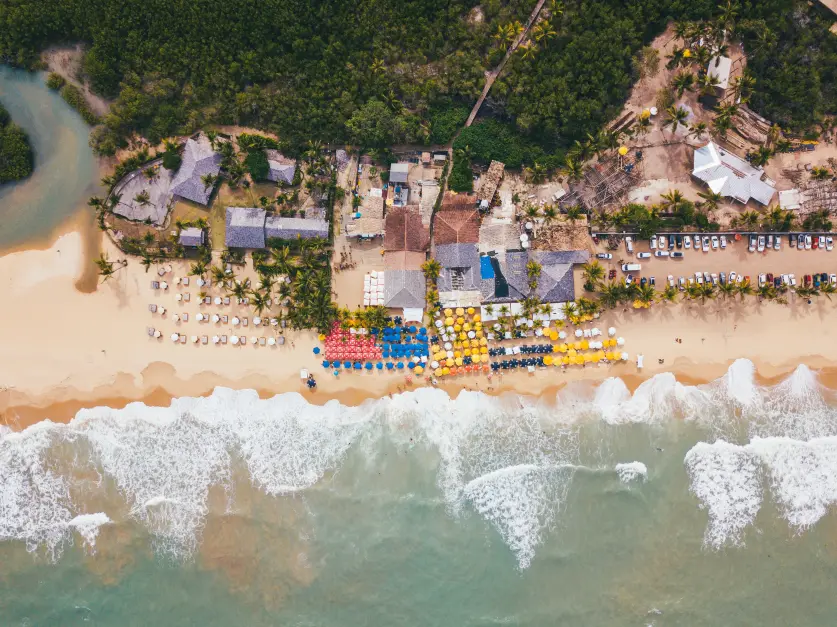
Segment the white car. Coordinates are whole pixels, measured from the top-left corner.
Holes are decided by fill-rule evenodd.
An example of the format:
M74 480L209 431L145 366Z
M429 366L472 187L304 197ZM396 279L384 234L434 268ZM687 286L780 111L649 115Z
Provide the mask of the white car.
M805 246L804 246L806 250L810 250L812 247L812 239L810 235L805 235Z
M650 237L650 241L649 245L651 250L655 250L657 247L657 240L656 236Z
M684 277L679 277L678 284L679 282L679 289L684 292L686 285L686 281Z
M662 235L660 235L658 239L659 239L659 248L661 249L665 249L666 247L666 237Z
M772 249L773 247L773 239L774 241L773 235L769 235L767 236L766 247L768 249Z
M775 251L780 251L781 249L781 237L777 235L774 239L774 243L773 247Z
M826 241L825 236L820 235L818 239L818 248L821 249L825 249L826 247Z
M766 274L763 274L763 273L758 275L758 286L760 287L766 283Z
M711 238L711 245L713 250L717 250L719 246L719 241L718 237L713 235Z
M749 240L749 249L748 247L749 252L754 252L756 251L757 243L757 239L755 236L751 236Z
M673 275L668 275L667 279L668 281L669 286L674 287L675 285L675 280Z
M641 252L636 255L638 259L647 259L651 258L651 254L647 252Z
M709 237L707 236L703 236L702 241L702 251L704 252L708 252L709 248Z
M830 283L834 285L837 285L837 274L832 273L830 276Z
M656 250L654 254L655 257L660 258L665 257L669 257L670 253L666 250Z
M736 279L736 273L735 271L731 271L729 274L729 283L735 283Z
M625 241L626 251L629 253L633 253L633 244L632 237L628 236L625 237Z
M797 282L794 274L790 274L789 277L790 281L790 285L793 287L797 285Z
M703 284L703 277L702 273L698 272L696 272L695 275L695 279L698 284Z
M833 240L831 236L827 236L826 239L826 250L828 251L832 251L833 249Z
M727 245L727 240L725 235L721 235L720 238L720 245L721 249L725 249Z
M759 236L758 239L758 244L757 251L760 252L764 252L765 248L765 237L763 236Z
M716 286L718 285L718 274L716 273L712 273L711 276L711 280L713 285Z
M686 235L685 237L684 235L684 245L685 249L691 249L692 244L692 240L690 236Z

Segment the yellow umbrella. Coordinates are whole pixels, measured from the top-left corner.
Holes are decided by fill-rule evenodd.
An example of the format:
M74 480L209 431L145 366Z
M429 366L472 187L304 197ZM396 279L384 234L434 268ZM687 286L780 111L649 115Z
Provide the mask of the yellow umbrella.
M325 334L319 334L318 338L319 340L320 341L324 341L326 338Z
M457 358L461 357L461 352L459 351L454 351L454 357Z
M455 360L456 367L457 366L462 366L463 364L463 360L461 357L457 357Z
M481 318L480 314L475 314L473 317L473 321L476 322L481 322Z
M451 317L447 317L444 322L446 326L450 326L453 325L454 321L455 320Z
M487 340L483 337L481 338L480 338L479 342L481 346L486 346L487 344Z
M618 150L619 154L622 156L623 156L627 155L628 151L628 148L625 146L620 146Z
M471 355L471 350L468 348L463 351L463 356L468 357Z
M476 337L480 339L481 341L484 340L484 334L482 330L477 330L476 333Z
M443 372L443 369L441 368L436 368L434 372L435 376L439 377L442 376Z
M454 365L454 360L450 358L448 358L447 360L446 358L445 365L449 367L450 367Z
M612 360L613 358L613 353L609 351L605 353L605 355L608 360Z
M583 350L587 350L589 347L589 343L587 340L583 340L580 344L581 344L581 349Z
M459 339L465 342L469 341L468 340L467 333L463 332L460 332L459 337Z
M456 315L459 316L463 316L465 312L464 308L460 307L456 308Z
M484 346L480 348L480 353L485 355L486 353L487 355L488 351L487 347L484 347Z
M465 332L472 330L470 329L472 328L470 323L466 322L462 327Z
M690 58L691 56L691 52L688 48L683 51L683 58Z
M469 307L467 310L467 312L469 315L473 315L475 313L475 309L473 307Z
M465 320L463 317L460 316L456 318L456 323L460 325L464 324Z
M462 327L458 323L453 326L455 332L458 333L461 331Z
M444 311L445 316L448 317L449 317L453 315L453 310L450 308L446 308Z
M566 343L562 343L559 347L560 352L565 352L568 350L568 346Z
M598 363L601 359L601 357L598 352L592 355L592 360L593 362Z
M548 355L544 357L544 364L548 365L552 365L553 364L553 360L552 356Z
M556 345L558 344L552 346L552 352L555 353L560 352L560 345Z
M421 366L417 366L413 369L415 373L420 375L421 374L424 372L424 368Z
M450 373L450 369L447 367L446 367L442 369L443 375L449 375Z
M549 336L551 341L557 341L558 339L558 333L554 331L552 332L551 332Z
M568 349L568 354L572 357L576 355L577 353L576 349L575 348L572 348Z

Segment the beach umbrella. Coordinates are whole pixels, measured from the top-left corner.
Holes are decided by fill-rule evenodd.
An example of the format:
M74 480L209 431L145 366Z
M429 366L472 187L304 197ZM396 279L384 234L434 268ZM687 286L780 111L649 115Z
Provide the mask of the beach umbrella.
M621 355L621 360L623 361L627 361L629 357L628 353L626 352L622 352Z
M321 352L319 347L314 347L313 349L313 353L316 355L320 353Z
M164 315L166 312L166 308L164 307L160 307L159 309L159 313L162 315Z
M350 361L346 360L343 364L344 368L350 368L352 367L352 363Z
M175 297L176 301L182 301L182 294L177 293Z
M179 334L177 333L173 333L171 336L171 340L176 342L177 341L179 340Z
M255 336L254 335L251 339L251 343L254 345L256 345L258 342L258 338Z
M575 334L576 337L582 337L583 335L583 331L580 329L576 329Z
M270 345L272 346L276 344L276 340L274 337L270 337L267 341L268 345Z
M233 317L232 319L232 323L235 327L236 326L240 324L240 319L237 317Z
M334 369L333 374L335 377L339 375L339 370Z
M617 339L617 345L619 346L623 346L625 342L624 338L620 337L618 338Z
M376 367L378 370L382 370L384 366L385 365L381 362L378 362L376 363Z
M168 286L167 282L163 281L162 283L161 281L161 287L163 290L167 290L169 286Z
M424 372L424 368L421 366L415 366L414 371L416 374L420 375Z
M160 338L161 336L161 331L157 330L155 330L154 333L154 337L156 338Z
M354 364L354 368L355 370L359 370L362 369L362 364L359 362L355 362Z
M254 325L258 326L259 325L261 324L262 320L260 317L256 316L253 320Z
M322 363L323 367L327 369L330 367L330 362L326 360L325 359Z
M191 340L193 343L197 343L199 339L197 335L193 335L191 338Z
M220 321L220 316L217 314L213 314L212 319L213 322L216 323Z
M389 370L391 370L394 368L394 364L391 362L387 362L386 364L386 368Z
M616 331L617 332L615 327L610 327L608 330L608 335L612 337L616 335Z
M365 365L365 369L367 370L371 370L373 369L373 365L371 362L367 362Z
M176 323L177 322L181 319L180 318L179 314L174 314L173 319Z
M213 301L215 305L221 305L222 303L222 301L221 297L215 297L214 301Z

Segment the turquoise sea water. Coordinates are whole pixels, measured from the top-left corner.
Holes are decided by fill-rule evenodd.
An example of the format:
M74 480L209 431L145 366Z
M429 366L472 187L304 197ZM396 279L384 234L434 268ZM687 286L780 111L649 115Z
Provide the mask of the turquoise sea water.
M295 393L261 401L253 393L218 390L209 399L179 399L169 408L94 409L80 412L69 426L44 424L0 437L0 614L3 625L471 625L833 625L837 619L837 604L832 593L837 566L837 527L830 509L837 498L837 418L835 398L805 366L774 388L757 387L750 362L738 361L724 378L706 386L682 386L669 375L658 375L630 395L619 379L564 390L556 400L506 397L500 401L470 392L454 400L427 388L351 409L335 403L316 408Z
M28 73L0 65L0 100L10 112L13 120L27 131L35 156L35 169L33 175L24 181L0 186L0 218L4 227L0 230L0 249L6 249L49 237L58 228L85 207L87 198L98 191L98 167L96 159L88 145L89 128L75 111L55 93L46 88L43 73Z

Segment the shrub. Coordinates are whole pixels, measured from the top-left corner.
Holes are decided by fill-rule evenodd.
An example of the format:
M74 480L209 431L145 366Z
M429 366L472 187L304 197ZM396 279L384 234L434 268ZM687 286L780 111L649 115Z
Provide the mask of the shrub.
M540 161L544 153L542 149L529 143L518 135L512 127L496 120L485 120L463 129L454 143L454 148L461 149L470 148L473 159L479 162L487 163L493 160L502 161L508 168L520 168L524 162L532 163L536 160Z
M47 87L52 90L56 91L61 89L66 83L64 77L57 73L53 72L48 75L46 82Z
M269 165L264 150L250 150L247 155L243 163L255 181L266 181L269 173Z
M180 155L175 151L166 151L163 156L162 164L167 170L174 171L178 170L181 164L182 160Z
M453 167L450 174L449 181L449 186L451 190L458 192L468 192L473 191L473 176L470 161L460 155L454 159Z
M80 113L85 122L91 125L95 125L99 123L99 119L92 111L89 107L81 91L73 85L66 84L61 88L60 93L63 99Z
M467 119L470 110L463 106L455 106L442 110L431 110L429 115L431 131L429 141L432 144L446 144L451 140Z

